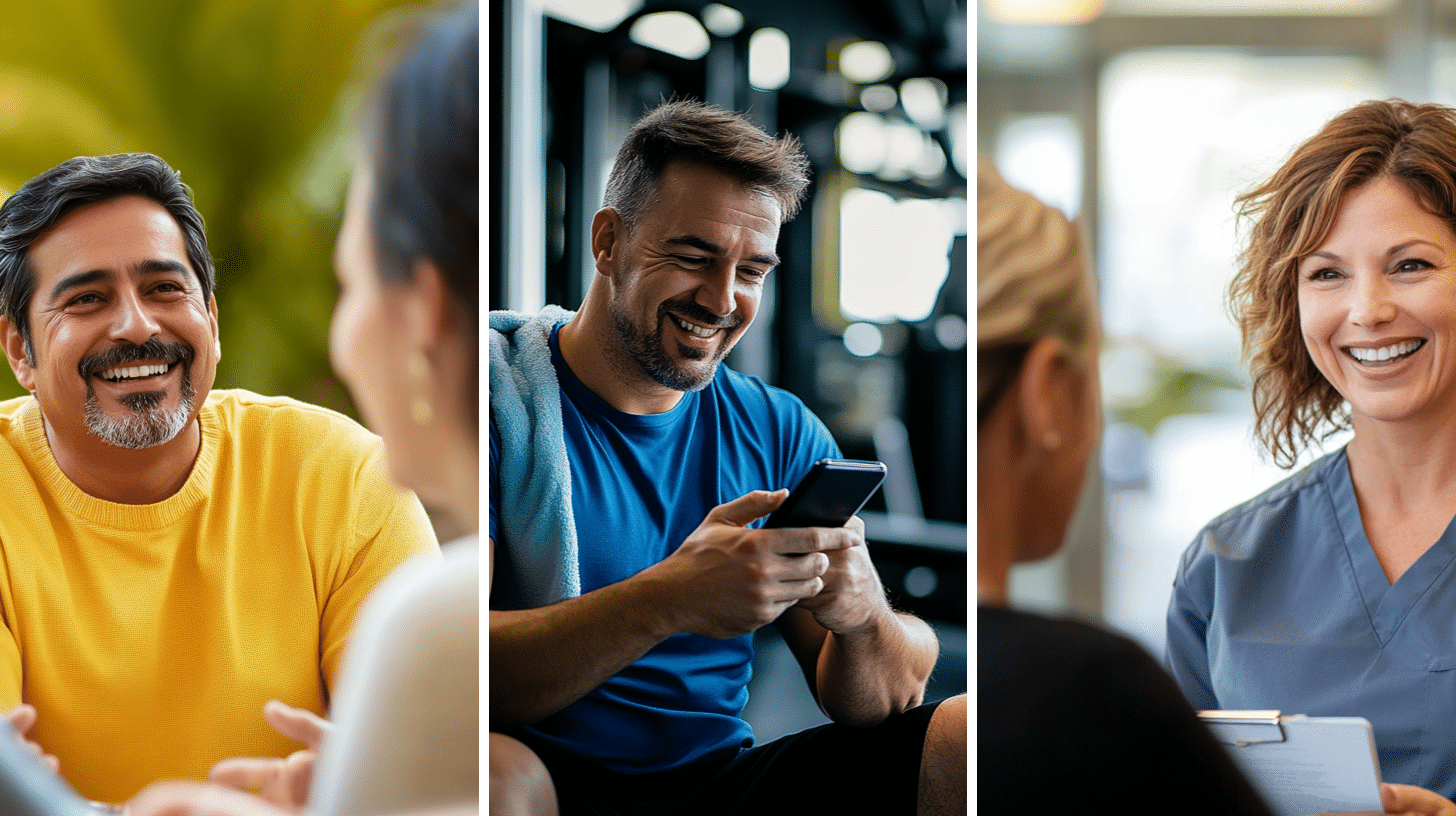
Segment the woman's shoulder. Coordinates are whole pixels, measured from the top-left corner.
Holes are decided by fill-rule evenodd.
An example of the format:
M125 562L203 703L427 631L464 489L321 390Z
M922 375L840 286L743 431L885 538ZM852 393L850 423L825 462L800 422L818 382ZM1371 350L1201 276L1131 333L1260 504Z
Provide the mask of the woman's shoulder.
M1226 525L1265 512L1272 506L1284 505L1301 500L1309 491L1321 489L1339 472L1337 468L1345 467L1346 455L1343 448L1323 456L1250 499L1231 508L1213 519L1208 526L1212 527Z
M1348 473L1344 448L1325 455L1250 499L1231 508L1208 522L1185 553L1184 566L1201 553L1247 560L1262 543L1283 541L1298 529L1308 533L1308 524L1317 519L1333 519L1329 488L1332 481Z

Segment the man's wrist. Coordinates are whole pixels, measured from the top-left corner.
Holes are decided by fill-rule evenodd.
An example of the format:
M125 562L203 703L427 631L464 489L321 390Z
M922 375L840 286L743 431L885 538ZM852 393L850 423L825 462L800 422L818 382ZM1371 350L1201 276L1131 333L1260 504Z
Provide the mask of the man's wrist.
M886 633L898 630L900 626L899 620L887 602L881 599L867 615L861 623L855 626L835 629L830 629L830 634L837 637L868 641L880 640Z
M672 582L661 574L656 565L626 579L617 585L624 594L624 599L628 612L636 618L645 633L659 641L688 630L688 626L682 617L682 605L677 601Z

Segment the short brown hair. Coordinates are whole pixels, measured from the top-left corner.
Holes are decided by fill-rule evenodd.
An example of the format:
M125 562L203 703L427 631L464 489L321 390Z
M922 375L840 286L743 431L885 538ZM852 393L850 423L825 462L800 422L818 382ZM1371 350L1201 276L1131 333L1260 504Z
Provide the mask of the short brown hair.
M1239 218L1253 225L1230 287L1230 308L1241 332L1243 357L1251 363L1256 438L1279 467L1291 468L1304 447L1350 425L1344 399L1316 367L1303 343L1298 306L1298 264L1325 240L1346 192L1377 178L1388 177L1404 186L1421 206L1456 229L1456 108L1392 100L1365 102L1335 117L1312 138L1300 145L1270 179L1236 199Z
M629 231L634 230L643 212L656 200L659 176L673 160L700 163L774 197L781 206L781 223L789 221L797 213L809 180L809 161L797 137L787 134L776 140L738 113L692 100L673 100L654 108L632 127L620 149L605 187L604 206L615 209Z

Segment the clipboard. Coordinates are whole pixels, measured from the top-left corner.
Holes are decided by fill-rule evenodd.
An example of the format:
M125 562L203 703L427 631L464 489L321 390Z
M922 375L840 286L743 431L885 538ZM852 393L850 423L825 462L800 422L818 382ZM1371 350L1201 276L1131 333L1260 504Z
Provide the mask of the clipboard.
M1200 718L1232 755L1239 767L1278 816L1306 816L1319 813L1365 810L1383 812L1379 788L1381 777L1372 726L1364 717L1310 717L1303 715L1285 715L1278 711L1199 711Z

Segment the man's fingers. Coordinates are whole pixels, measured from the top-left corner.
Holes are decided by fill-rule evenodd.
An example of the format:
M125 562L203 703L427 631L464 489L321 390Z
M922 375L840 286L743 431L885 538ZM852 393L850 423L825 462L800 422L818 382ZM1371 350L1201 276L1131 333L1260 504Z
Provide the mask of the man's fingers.
M283 759L271 758L241 757L222 760L213 766L209 774L210 781L240 790L253 791L261 790L280 773L285 763Z
M288 788L286 792L291 802L302 805L308 802L316 754L313 750L297 751L286 759L284 768L285 782Z
M285 736L306 744L312 749L316 750L331 727L328 721L307 710L287 705L275 699L264 705L264 718L278 731Z
M216 786L193 782L164 782L151 785L127 803L130 816L287 816L287 812L251 796Z
M1418 814L1422 816L1450 816L1456 813L1456 804L1436 792L1413 785L1390 783L1381 783L1382 803L1387 813L1410 814Z
M824 583L822 578L815 577L801 581L786 582L782 584L788 594L783 600L787 602L798 603L815 597L823 591Z
M37 710L31 705L22 703L9 711L7 717L12 727L19 733L23 735L34 725L38 718Z
M857 545L863 539L844 528L784 528L764 531L776 537L771 549L783 555L801 555L807 553L820 553L849 548Z
M822 552L811 552L786 559L780 573L780 582L799 582L823 576L828 570L830 563L828 555Z
M754 491L715 507L708 514L708 520L740 527L744 527L761 517L768 515L782 503L788 494L787 490L782 489L775 491Z
M21 704L7 712L6 717L12 727L20 737L20 741L24 748L39 758L54 772L59 772L59 759L53 755L47 754L39 744L23 737L36 722L38 717L37 709L28 704Z

